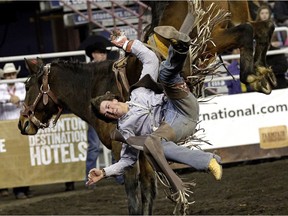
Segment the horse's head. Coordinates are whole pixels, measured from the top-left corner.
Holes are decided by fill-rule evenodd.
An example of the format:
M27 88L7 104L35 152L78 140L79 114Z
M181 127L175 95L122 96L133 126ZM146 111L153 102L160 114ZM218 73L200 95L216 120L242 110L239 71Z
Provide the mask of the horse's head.
M52 116L58 112L58 114L55 120L59 118L62 108L59 107L57 99L50 88L48 81L48 77L50 72L50 64L44 65L41 59L37 58L37 60L29 60L25 59L26 65L30 73L29 78L25 81L26 95L21 113L19 120L18 127L23 135L32 135L36 134L39 128L45 128L49 126L49 121L52 117Z

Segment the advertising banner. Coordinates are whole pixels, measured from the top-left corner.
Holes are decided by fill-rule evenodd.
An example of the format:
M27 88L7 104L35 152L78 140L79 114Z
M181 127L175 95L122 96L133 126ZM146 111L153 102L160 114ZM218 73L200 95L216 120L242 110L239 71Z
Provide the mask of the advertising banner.
M87 144L87 124L79 118L71 114L66 114L61 116L55 127L43 130L39 130L37 134L32 136L27 136L21 135L17 127L18 120L0 121L0 167L1 171L0 180L0 188L46 184L74 181L84 181L85 177L85 167ZM199 135L213 145L204 144L201 149L229 149L229 147L242 147L242 153L247 153L246 147L251 149L251 145L257 144L258 151L266 150L273 151L276 149L283 149L288 147L288 137L287 133L288 121L288 89L282 89L280 90L275 90L269 95L258 93L247 93L232 95L217 96L205 102L200 102L200 122L197 129L203 128L204 133ZM237 161L237 155L228 161ZM267 157L268 151L259 156ZM244 160L249 156L243 156L240 160ZM223 154L223 160L229 156Z
M17 127L18 120L0 121L0 167L1 171L0 180L0 188L7 188L19 186L27 186L45 184L73 181L84 181L85 177L85 167L87 144L87 125L84 121L72 114L64 114L58 121L55 127L43 130L39 130L37 134L32 136L26 136L21 134Z
M200 103L200 112L201 114L199 127L205 129L205 139L212 143L212 146L207 145L203 146L203 149L219 148L253 144L259 144L261 139L262 143L266 142L262 148L272 148L287 147L288 145L287 131L288 121L288 102L287 97L288 93L288 89L281 89L277 90L273 90L271 94L267 95L260 93L247 93L232 95L217 96L206 102ZM270 140L274 142L268 144L266 143Z

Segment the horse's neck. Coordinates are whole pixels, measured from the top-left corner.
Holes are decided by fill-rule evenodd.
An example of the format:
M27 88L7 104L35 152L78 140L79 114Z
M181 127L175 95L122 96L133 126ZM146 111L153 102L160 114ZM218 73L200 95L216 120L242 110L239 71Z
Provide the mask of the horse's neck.
M60 102L63 107L69 110L76 115L82 118L88 118L87 112L89 111L90 99L91 91L91 87L89 87L89 80L91 80L91 73L85 71L80 69L82 68L73 67L67 63L60 66L54 65L54 74L51 73L51 81L50 85L51 87L51 91L55 92L56 96Z
M65 80L65 87L59 88L65 91L62 96L64 98L61 98L72 113L76 115L85 121L89 124L96 130L99 137L102 142L107 148L111 148L110 135L106 132L111 130L111 127L115 127L115 125L105 123L102 121L96 118L92 111L90 102L92 98L103 94L107 91L113 89L116 84L111 81L113 75L111 69L111 62L107 62L107 64L103 63L91 63L77 67L77 65L71 71L71 67L66 70L61 71L63 74L59 77L60 86L64 86L61 84L61 80ZM97 66L102 65L99 67Z
M60 67L59 71L55 71L57 74L57 85L61 97L61 101L75 114L82 118L86 118L90 119L93 115L91 110L90 103L91 99L104 94L108 91L115 93L119 93L117 87L115 80L115 76L112 70L113 61L106 61L99 63L77 64L77 63L70 65Z

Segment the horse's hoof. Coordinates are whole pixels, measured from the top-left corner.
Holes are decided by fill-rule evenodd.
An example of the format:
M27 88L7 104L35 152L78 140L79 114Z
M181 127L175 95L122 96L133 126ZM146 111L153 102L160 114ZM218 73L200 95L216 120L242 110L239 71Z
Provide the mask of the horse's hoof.
M256 82L257 78L258 80L257 76L253 75L248 75L247 77L247 81L248 83L252 83Z
M258 66L256 69L256 74L260 76L262 76L267 74L271 72L273 71L271 70L273 69L264 67L260 66L262 67Z
M269 72L271 73L267 73L266 78L267 76L267 80L271 83L273 87L276 87L277 85L277 80L275 75L273 71Z
M250 83L251 88L255 91L257 92L261 92L268 95L269 94L271 93L272 89L270 83L264 78L260 81L258 81Z
M274 73L271 67L267 68L265 67L257 67L257 75L259 75L259 76L264 78L262 79L267 79L273 87L276 87L277 85L277 81Z
M272 89L270 83L264 78L259 82L261 90L264 94L268 94L267 95L271 93Z

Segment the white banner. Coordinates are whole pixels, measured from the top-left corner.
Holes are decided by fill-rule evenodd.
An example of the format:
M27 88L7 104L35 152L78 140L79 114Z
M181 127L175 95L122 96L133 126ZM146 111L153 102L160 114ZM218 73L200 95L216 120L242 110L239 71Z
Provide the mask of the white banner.
M212 143L213 146L206 145L202 147L204 149L219 148L260 143L260 138L259 129L267 127L281 126L282 128L288 125L288 89L282 89L278 90L273 90L271 94L267 95L260 93L247 93L232 95L218 96L208 102L204 102L200 103L200 121L201 119L200 128L205 128L205 139Z

